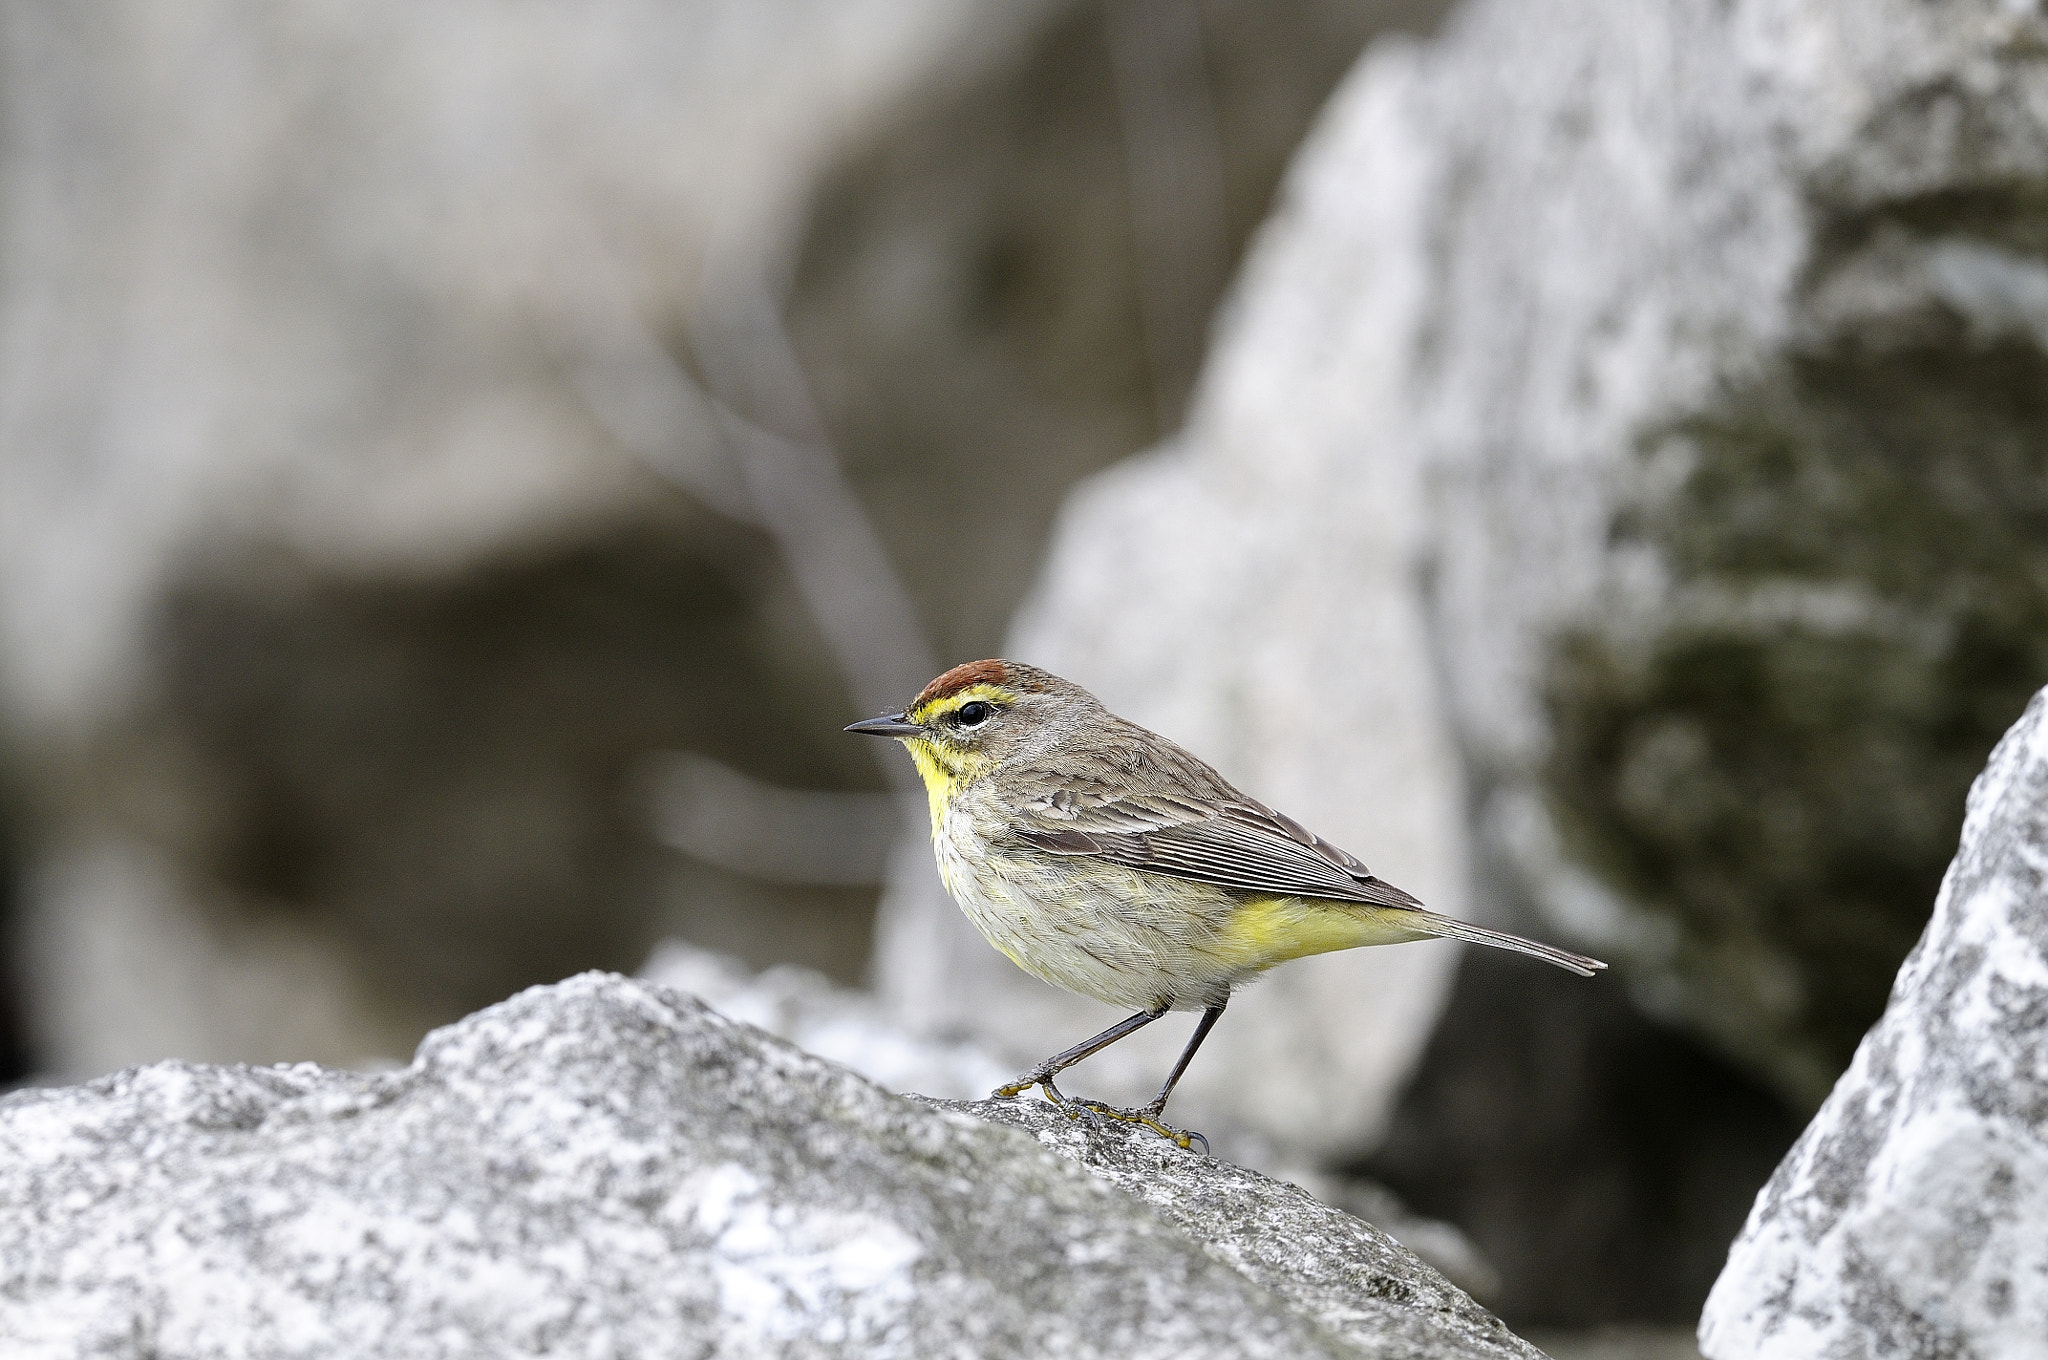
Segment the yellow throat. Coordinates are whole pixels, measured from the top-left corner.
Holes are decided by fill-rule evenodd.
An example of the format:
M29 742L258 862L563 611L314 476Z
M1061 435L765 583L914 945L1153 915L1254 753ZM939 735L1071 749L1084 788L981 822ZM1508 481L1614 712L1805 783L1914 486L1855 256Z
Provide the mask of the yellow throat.
M911 737L904 742L926 787L934 837L938 832L946 810L955 796L967 785L985 773L993 762L984 754L947 745L924 737ZM934 700L906 714L907 719L923 725L974 700L1003 704L1014 702L1016 697L1010 690L981 682Z

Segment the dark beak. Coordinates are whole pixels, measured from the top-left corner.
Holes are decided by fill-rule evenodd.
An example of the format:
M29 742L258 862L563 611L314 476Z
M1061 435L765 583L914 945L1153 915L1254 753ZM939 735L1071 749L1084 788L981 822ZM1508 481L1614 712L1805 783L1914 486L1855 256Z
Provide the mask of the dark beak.
M905 737L919 735L924 731L918 724L907 721L904 713L860 720L848 726L843 731L854 733L890 737Z

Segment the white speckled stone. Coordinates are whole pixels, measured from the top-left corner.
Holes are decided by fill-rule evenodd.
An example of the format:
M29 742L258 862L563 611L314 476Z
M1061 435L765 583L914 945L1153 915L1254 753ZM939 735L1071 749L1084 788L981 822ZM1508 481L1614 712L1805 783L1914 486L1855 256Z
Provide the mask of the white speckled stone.
M1999 746L1972 790L1964 833L1926 932L1899 974L1888 1009L1808 1129L1762 1193L1707 1304L1700 1330L1702 1349L1713 1360L1874 1360L1878 1357L2023 1357L2048 1355L2048 691L2041 692Z
M78 1087L17 1092L0 1108L0 1353L10 1357L626 1357L1267 1356L1536 1357L1495 1319L1377 1230L1285 1186L1125 1127L1086 1131L1042 1106L1003 1102L986 1113L1030 1132L900 1097L660 986L592 973L527 992L429 1036L411 1067L388 1075L160 1063Z

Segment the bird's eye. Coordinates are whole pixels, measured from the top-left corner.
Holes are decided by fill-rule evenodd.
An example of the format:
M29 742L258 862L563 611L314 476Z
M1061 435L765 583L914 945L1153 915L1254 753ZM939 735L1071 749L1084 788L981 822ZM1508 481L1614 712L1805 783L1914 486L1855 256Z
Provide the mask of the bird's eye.
M957 725L964 727L978 726L993 716L995 710L990 703L977 700L963 704L957 711L955 717Z

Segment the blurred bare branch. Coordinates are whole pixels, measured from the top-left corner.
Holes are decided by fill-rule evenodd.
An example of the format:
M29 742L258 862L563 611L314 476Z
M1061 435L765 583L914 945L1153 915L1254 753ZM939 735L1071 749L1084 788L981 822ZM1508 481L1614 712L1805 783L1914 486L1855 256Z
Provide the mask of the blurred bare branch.
M708 506L770 534L863 715L899 707L938 670L909 597L826 437L801 366L784 330L776 301L752 261L706 270L718 287L716 301L702 310L689 342L707 385L699 384L639 315L621 288L589 300L570 370L576 390L611 435L658 473ZM875 743L879 767L900 795L915 791L912 773L893 751ZM904 815L922 817L921 807L906 798Z
M1159 428L1165 432L1177 426L1203 351L1208 321L1208 300L1219 293L1231 256L1225 207L1222 153L1196 0L1105 0L1104 19L1126 161L1137 287L1145 347Z
M635 321L590 328L568 373L580 397L614 440L713 511L737 521L762 528L752 498L733 465L712 403L647 327Z
M759 880L804 885L873 885L881 882L901 823L894 795L843 791L794 790L764 783L699 753L677 753L650 757L637 783L657 839L697 859Z
M827 439L800 364L782 325L777 304L760 275L736 269L723 275L726 284L692 339L740 475L763 525L775 539L865 712L899 707L938 670L913 605Z

